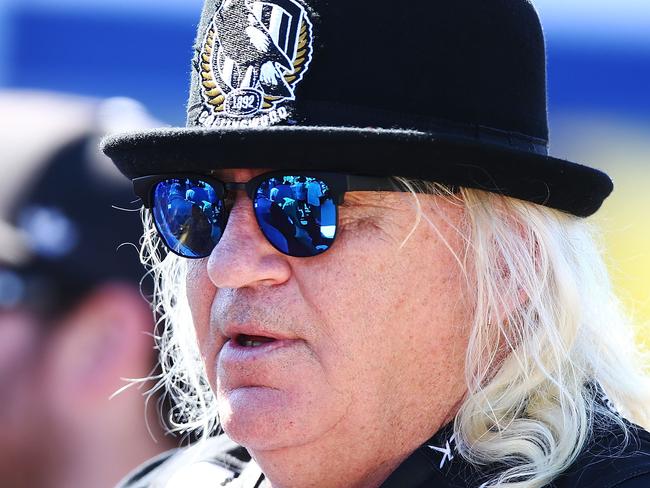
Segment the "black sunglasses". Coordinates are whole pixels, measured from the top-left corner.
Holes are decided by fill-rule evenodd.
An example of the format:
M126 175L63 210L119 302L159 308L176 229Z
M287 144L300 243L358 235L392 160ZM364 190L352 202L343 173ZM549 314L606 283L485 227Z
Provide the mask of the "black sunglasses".
M294 171L275 171L259 175L245 183L225 183L210 176L189 174L171 174L140 177L133 180L135 192L142 200L145 207L151 210L155 225L165 245L174 253L182 257L196 259L209 256L219 241L225 230L230 210L226 204L228 192L244 190L253 203L254 212L261 232L278 251L293 257L311 257L321 254L331 247L337 234L338 206L343 202L344 194L349 191L408 191L398 186L391 177L375 177L333 173Z

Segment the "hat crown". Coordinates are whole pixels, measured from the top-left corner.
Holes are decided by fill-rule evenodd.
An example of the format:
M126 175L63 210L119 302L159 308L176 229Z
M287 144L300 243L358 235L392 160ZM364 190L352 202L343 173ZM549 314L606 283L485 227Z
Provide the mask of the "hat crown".
M330 1L326 0L208 0L204 5L193 64L187 128L110 138L103 148L129 177L174 172L199 172L224 168L261 168L317 170L367 175L399 176L494 192L583 216L592 215L612 190L612 181L601 171L549 156L546 96L546 63L543 33L536 11L528 0L432 0L400 3L381 0Z
M255 69L271 71L284 92L274 107L286 107L286 117L266 118L260 124L399 128L432 130L432 126L463 131L486 130L496 134L503 131L506 137L519 136L545 147L548 141L546 94L546 65L544 39L538 16L531 3L525 0L465 0L398 3L385 1L332 2L323 0L206 0L195 46L187 126L216 126L215 119L225 126L264 115L264 109L247 114L241 108L243 97L236 103L239 113L228 113L228 81L246 95L253 92L240 89L256 82L258 91L264 92L263 72L256 81ZM296 5L302 8L306 21L302 23L295 19L302 15ZM263 93L261 104L267 105L273 101ZM290 78L297 65L302 68L295 79ZM263 59L259 61L260 47L267 46ZM217 104L205 93L217 93ZM296 65L296 55L305 58ZM231 77L224 82L225 71ZM216 79L205 80L211 73Z

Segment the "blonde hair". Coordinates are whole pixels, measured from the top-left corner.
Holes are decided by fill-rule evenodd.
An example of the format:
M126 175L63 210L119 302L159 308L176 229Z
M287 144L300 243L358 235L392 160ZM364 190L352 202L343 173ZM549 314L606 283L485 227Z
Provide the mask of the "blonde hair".
M417 193L433 193L464 209L465 221L459 230L466 244L462 252L455 252L474 300L473 322L466 358L467 395L455 418L454 427L458 451L467 461L478 467L498 463L504 468L482 486L510 488L535 488L544 486L564 471L584 448L594 428L614 423L627 432L623 418L603 405L596 396L605 393L625 418L645 427L650 426L650 385L634 340L633 331L609 285L609 280L589 222L545 207L491 193L465 188L453 193L436 184L399 179L414 194L416 227L426 216ZM165 388L176 405L171 419L175 429L183 432L200 431L205 439L218 427L214 396L207 383L192 324L184 286L185 261L172 254L164 257L148 211L143 214L145 226L142 259L151 269L156 281L156 307L162 328L157 338L162 368L157 388Z

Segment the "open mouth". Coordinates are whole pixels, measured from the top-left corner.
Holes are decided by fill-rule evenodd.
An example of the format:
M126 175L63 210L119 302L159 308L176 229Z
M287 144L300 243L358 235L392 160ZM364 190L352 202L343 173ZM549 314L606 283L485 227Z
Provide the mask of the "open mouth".
M269 337L240 334L236 337L235 341L239 346L251 348L260 347L268 343L275 342L276 339Z

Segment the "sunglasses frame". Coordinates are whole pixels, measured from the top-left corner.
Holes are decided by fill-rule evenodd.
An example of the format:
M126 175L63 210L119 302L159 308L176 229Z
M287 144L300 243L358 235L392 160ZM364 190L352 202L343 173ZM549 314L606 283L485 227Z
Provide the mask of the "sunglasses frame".
M218 198L223 199L227 191L245 191L247 195L254 205L256 193L263 182L272 178L281 178L287 176L297 176L315 178L325 183L328 187L336 207L336 221L338 230L338 206L343 203L345 193L352 191L372 191L408 192L409 190L398 185L392 177L368 176L339 173L297 170L273 170L259 175L246 182L235 182L227 183L209 174L187 173L188 172L150 175L136 178L133 181L134 192L142 201L145 208L152 210L154 201L154 191L157 184L170 179L190 179L199 180L209 184L214 188ZM171 252L186 259L203 259L208 256L192 257L183 255L167 245L162 233L154 219L154 223L159 234L167 249ZM256 213L257 224L265 238L272 246L280 252L291 257L300 258L299 256L292 256L277 248L269 238L265 235ZM333 246L338 232L337 231L327 251ZM315 257L321 254L306 257Z

